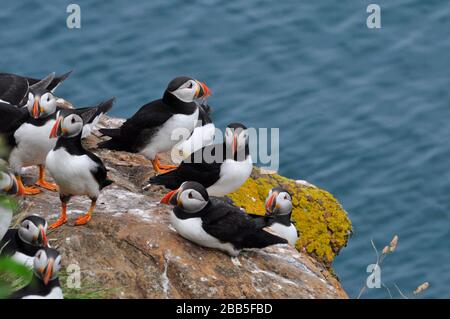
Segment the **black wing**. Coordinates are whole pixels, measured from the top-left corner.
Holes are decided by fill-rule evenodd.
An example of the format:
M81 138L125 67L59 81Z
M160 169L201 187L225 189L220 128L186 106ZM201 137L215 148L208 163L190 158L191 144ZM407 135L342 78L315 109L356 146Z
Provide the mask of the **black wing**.
M153 184L163 185L170 189L177 189L184 181L194 181L198 182L207 188L215 183L220 177L220 171L223 157L219 155L218 160L210 162L203 156L207 154L215 157L216 151L223 148L223 144L217 145L218 144L204 147L191 155L188 160L184 160L179 166L178 168L172 171L152 177L149 182Z
M65 73L61 75L54 78L51 83L47 86L47 90L53 92L62 82L68 78L73 71L73 70L70 71ZM27 79L30 86L34 84L39 82L41 79L32 78L30 77L25 78Z
M102 114L106 113L112 108L115 98L108 99L110 100L102 102L95 106L91 107L87 107L72 109L62 108L58 108L62 115L66 116L69 114L76 114L82 117L83 121L85 125L93 122L96 117Z
M13 105L21 106L22 101L26 97L28 92L29 84L26 78L17 75L5 73L0 73L0 99Z
M227 204L223 202L212 199L212 204L203 218L202 216L203 227L205 231L214 237L224 242L231 242L237 249L246 248L262 248L271 245L281 243L287 243L286 240L262 230L258 224L247 215L242 212L239 208Z
M120 134L121 138L134 143L137 148L138 147L145 145L159 128L162 125L174 115L171 111L169 107L160 100L156 100L143 106L130 118L122 125Z
M100 187L100 189L102 189L107 186L113 183L112 181L107 178L107 170L102 160L93 153L87 150L85 150L86 155L97 164L96 167L91 170L92 175L93 175Z

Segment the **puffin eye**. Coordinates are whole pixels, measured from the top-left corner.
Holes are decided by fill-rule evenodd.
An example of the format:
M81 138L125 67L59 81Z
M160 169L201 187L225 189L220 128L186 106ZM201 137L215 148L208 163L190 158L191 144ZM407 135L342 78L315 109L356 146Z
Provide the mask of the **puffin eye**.
M192 192L191 192L188 194L188 198L191 199L193 198Z
M189 90L190 89L193 87L193 83L191 81L188 86Z
M75 119L73 117L71 120L72 125L74 122L75 124Z

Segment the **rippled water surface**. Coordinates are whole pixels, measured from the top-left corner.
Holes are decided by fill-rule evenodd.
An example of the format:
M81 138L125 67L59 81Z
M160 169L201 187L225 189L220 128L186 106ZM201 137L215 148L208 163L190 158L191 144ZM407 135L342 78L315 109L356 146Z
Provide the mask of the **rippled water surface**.
M210 0L188 1L77 1L82 11L82 29L72 30L65 27L68 1L3 1L0 10L1 36L0 70L39 76L51 71L76 70L70 79L57 92L78 105L89 105L111 96L118 98L112 115L127 117L146 102L160 97L169 80L178 75L190 75L207 83L215 94L210 99L217 126L222 127L232 121L241 121L251 127L281 127L281 173L292 178L305 179L332 192L342 203L353 221L355 233L348 246L335 261L334 267L349 295L355 297L365 281L366 267L376 259L369 241L372 237L380 249L397 233L400 238L398 250L385 261L381 278L397 298L394 283L407 293L424 281L430 281L430 287L422 297L450 297L450 141L450 94L450 6L448 2L434 0L376 0L382 9L382 29L370 31L365 25L367 1L344 0L340 1L226 1ZM366 297L390 297L382 288L367 291Z

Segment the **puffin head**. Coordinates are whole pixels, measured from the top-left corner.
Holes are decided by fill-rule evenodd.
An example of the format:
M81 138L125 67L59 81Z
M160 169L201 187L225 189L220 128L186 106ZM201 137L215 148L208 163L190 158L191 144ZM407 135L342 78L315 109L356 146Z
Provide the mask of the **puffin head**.
M209 200L209 196L204 186L197 182L188 181L183 183L179 188L170 192L162 198L161 203L171 205L177 206L185 212L190 213L196 213L200 211L208 204Z
M286 190L280 187L275 187L270 190L266 199L265 205L266 209L266 216L275 216L290 215L292 211L292 201L290 193Z
M237 153L245 150L245 148L248 143L248 131L247 127L240 123L230 123L225 130L225 142L228 149L231 149L233 157Z
M13 195L17 194L18 190L18 184L16 179L14 175L10 174L11 173L0 172L0 195L1 193L9 195Z
M55 73L51 73L43 79L29 87L28 98L26 106L31 116L36 119L48 116L52 114L56 111L57 104L57 100L55 97L47 88L53 80L55 76Z
M82 117L76 114L69 114L65 117L60 110L57 115L55 124L52 129L50 134L50 138L63 137L72 137L76 136L82 132L84 123Z
M56 249L50 248L43 248L38 251L35 255L33 264L33 270L36 276L41 279L44 283L46 285L52 280L56 279L58 277L58 273L61 268L61 257L59 253Z
M186 103L190 103L198 99L202 98L206 98L210 96L211 92L209 88L203 83L190 77L181 76L172 80L168 85L166 91L173 95L178 99Z
M48 242L46 234L47 229L48 225L45 219L41 217L35 215L31 215L23 219L20 224L18 229L18 233L19 237L22 241L35 246L48 247Z

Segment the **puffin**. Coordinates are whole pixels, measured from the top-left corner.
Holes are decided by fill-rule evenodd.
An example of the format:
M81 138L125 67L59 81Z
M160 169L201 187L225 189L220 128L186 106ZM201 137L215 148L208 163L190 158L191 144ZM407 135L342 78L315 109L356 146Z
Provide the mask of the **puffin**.
M265 217L254 215L251 217L269 219L269 229L279 236L286 239L290 245L295 247L295 245L299 237L297 229L291 220L292 210L292 201L291 194L286 190L280 187L275 187L270 190L265 202L265 208L266 210Z
M15 195L18 190L18 186L17 181L13 174L1 171L0 172L0 195ZM0 205L0 241L4 237L8 230L12 221L13 211L12 207L9 207L4 205ZM1 252L1 245L0 250Z
M210 196L204 186L197 182L189 181L183 183L179 189L170 192L162 198L161 203L166 204L174 205L171 215L171 223L178 233L183 237L201 246L218 249L227 253L232 256L237 256L243 249L262 248L272 245L281 244L287 244L286 240L263 230L264 224L258 224L251 218L242 212L240 208L231 205L219 199Z
M33 261L33 273L31 281L28 285L18 290L10 295L8 299L62 299L64 298L60 283L58 278L58 274L61 268L61 257L58 251L52 248L43 248L36 252Z
M213 144L216 130L215 126L210 116L211 108L208 104L199 104L199 112L198 125L194 129L191 135L187 140L183 140L174 147L172 153L172 158L175 158L177 155L181 157L181 160L187 157L191 154L195 152L203 147Z
M82 132L84 123L90 119L95 113L95 109L80 115L71 113L66 116L59 114L50 134L51 138L58 138L54 149L49 152L46 158L46 165L48 170L58 186L62 208L60 217L56 222L50 225L49 229L57 228L67 222L67 204L72 196L85 195L89 197L91 201L90 207L86 215L81 217L76 220L75 225L83 225L89 222L96 206L96 202L101 190L113 182L107 178L107 169L99 157L84 148L81 143ZM112 103L111 100L104 103Z
M102 129L98 130L104 135L112 138L98 144L98 147L112 150L123 151L142 154L151 161L154 169L158 173L164 173L174 169L177 166L161 164L158 155L160 153L169 151L179 142L175 136L179 132L189 132L189 134L194 130L199 114L198 99L205 99L211 95L210 89L203 83L190 77L182 76L174 79L169 83L164 93L162 98L148 103L144 105L130 118L125 121L121 127L112 129Z
M29 215L20 222L18 229L10 229L0 238L0 248L1 246L0 256L8 256L17 262L26 266L32 267L33 259L37 251L43 247L48 247L48 242L46 234L48 224L44 218L34 215Z
M6 103L20 107L24 106L28 99L29 88L35 84L40 82L43 79L38 79L30 77L26 77L14 74L8 73L0 73L0 102ZM54 76L52 80L46 87L47 91L53 92L62 82L68 78L73 71L72 70L59 76ZM59 103L64 104L65 101L62 98Z
M177 189L184 181L195 181L200 183L206 188L209 195L219 197L224 196L236 190L247 180L251 173L253 166L248 143L248 130L242 123L230 123L225 130L225 141L221 144L216 144L207 146L190 155L187 159L183 160L177 169L169 172L151 177L148 183L153 184L162 185L169 189Z
M56 141L49 138L50 131L56 121L56 116L58 111L80 114L86 112L90 114L92 109L96 110L95 114L86 124L84 129L89 132L92 124L96 122L98 118L112 107L112 104L104 103L97 106L77 109L67 109L58 107L54 95L46 89L54 80L54 73L50 75L29 87L28 100L25 106L21 108L5 103L0 103L0 134L3 134L11 151L7 160L15 174L18 182L19 188L18 195L32 195L40 193L42 191L35 187L24 187L20 174L22 167L37 165L39 168L39 178L35 185L53 191L57 190L56 185L45 180L45 159L47 154L55 145Z

